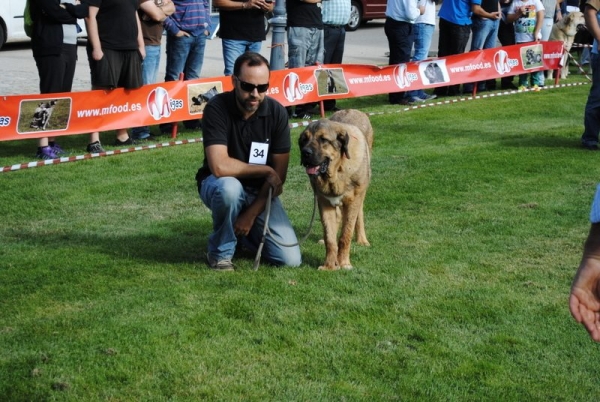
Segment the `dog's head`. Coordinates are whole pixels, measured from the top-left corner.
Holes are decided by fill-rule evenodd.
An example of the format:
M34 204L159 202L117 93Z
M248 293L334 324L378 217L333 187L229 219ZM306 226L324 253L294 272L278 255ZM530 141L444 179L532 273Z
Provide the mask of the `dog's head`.
M308 125L308 126L300 135L298 142L301 154L301 163L306 169L307 174L313 176L323 175L327 173L331 164L336 162L345 157L349 159L348 144L350 139L349 135L340 124L331 121L327 119L322 119Z

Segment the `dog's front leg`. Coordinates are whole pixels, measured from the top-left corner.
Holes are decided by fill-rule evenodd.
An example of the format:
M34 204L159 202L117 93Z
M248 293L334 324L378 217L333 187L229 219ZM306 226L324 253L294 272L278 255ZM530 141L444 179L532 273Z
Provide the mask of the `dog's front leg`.
M355 229L359 212L359 208L363 205L359 196L347 202L345 201L342 207L342 228L338 246L338 260L339 264L342 269L352 269L353 267L350 261L350 254L351 242Z
M326 253L325 263L317 269L322 270L337 270L340 268L337 260L338 251L337 240L336 241L338 227L336 207L331 205L328 200L319 200L319 209L323 228Z

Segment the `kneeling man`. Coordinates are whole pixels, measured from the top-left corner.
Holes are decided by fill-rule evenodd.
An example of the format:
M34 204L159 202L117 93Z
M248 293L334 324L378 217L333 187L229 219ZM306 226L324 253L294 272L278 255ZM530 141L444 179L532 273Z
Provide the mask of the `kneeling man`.
M249 52L243 54L236 60L232 77L234 90L216 95L207 104L203 114L202 125L205 159L196 176L200 198L212 212L213 230L209 237L207 258L209 266L214 270L229 271L233 270L232 258L239 238L250 249L256 251L260 243L265 222L266 208L270 187L272 191L271 207L268 225L271 235L267 236L262 254L269 263L276 265L298 266L302 263L299 246L285 247L278 244L297 244L295 233L278 197L282 192L287 173L291 144L287 110L275 100L266 96L269 85L270 70L268 61L259 53Z

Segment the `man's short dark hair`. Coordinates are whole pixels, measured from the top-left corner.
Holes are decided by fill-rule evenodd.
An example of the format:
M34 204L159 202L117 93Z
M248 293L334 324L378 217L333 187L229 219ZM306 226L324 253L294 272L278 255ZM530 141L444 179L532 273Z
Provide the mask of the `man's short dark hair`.
M242 66L245 65L252 67L266 65L270 72L270 66L268 61L265 57L258 53L254 52L245 52L237 58L234 64L233 73L234 76L239 76Z

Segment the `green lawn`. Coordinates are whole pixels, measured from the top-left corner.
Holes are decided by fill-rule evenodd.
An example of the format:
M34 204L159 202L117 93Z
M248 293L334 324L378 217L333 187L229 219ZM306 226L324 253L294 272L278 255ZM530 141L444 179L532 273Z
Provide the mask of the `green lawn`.
M371 247L352 246L353 271L318 272L325 255L319 222L302 247L304 263L300 268L274 268L263 263L258 271L252 271L253 256L242 253L235 258L236 273L208 271L203 257L211 223L210 214L198 199L193 177L203 158L202 144L197 143L0 174L0 189L3 207L0 242L0 401L196 401L200 400L297 401L597 401L600 349L570 316L566 300L589 226L589 208L600 174L600 154L578 147L589 84L403 111L386 103L386 95L340 101L338 106L371 112L375 135L372 164L373 178L365 203L366 228ZM296 143L301 127L292 130L294 144L288 179L282 198L299 236L308 230L313 199ZM33 160L35 141L5 142L0 149L0 166ZM60 139L66 149L80 155L86 144L85 135ZM201 132L181 132L181 138L198 138ZM115 134L103 134L106 144Z

